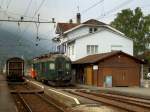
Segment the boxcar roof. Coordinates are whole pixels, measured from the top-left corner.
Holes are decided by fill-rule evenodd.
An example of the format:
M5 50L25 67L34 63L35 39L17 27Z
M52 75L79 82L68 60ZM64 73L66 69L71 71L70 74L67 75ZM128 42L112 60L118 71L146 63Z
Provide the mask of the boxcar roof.
M7 58L7 62L12 61L25 61L21 58L17 57L13 57L8 59Z
M138 62L139 63L143 63L144 65L144 61L140 60L141 59L135 58L135 57L125 53L121 51L115 51L111 52L105 53L90 55L85 57L73 62L73 64L93 64L99 61L101 61L113 56L121 54L125 55L130 58Z

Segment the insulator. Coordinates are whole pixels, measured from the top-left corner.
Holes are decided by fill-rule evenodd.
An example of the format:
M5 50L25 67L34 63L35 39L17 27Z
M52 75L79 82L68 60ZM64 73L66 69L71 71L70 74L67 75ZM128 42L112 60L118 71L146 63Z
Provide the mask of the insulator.
M22 20L20 21L23 21L24 17L22 15L20 19Z
M36 39L39 40L39 37L37 35Z

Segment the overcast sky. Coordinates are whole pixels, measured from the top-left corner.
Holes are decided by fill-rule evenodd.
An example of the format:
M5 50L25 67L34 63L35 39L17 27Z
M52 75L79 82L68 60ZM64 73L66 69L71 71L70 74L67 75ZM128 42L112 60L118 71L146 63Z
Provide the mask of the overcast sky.
M1 7L0 15L0 19L8 18L8 16L18 19L21 17L19 16L24 16L26 20L31 20L33 16L34 17L37 17L37 14L41 14L40 15L41 20L48 21L52 19L50 18L55 18L56 22L68 22L70 18L74 19L74 21L75 23L75 16L77 12L81 12L82 22L84 21L92 18L97 19L104 22L109 23L116 17L117 12L118 12L123 9L129 8L133 9L137 7L141 7L144 14L146 14L150 13L150 0L0 0L0 9ZM48 27L54 25L52 24L49 25L42 25L39 27L43 27L39 30L45 30L40 32L42 32L47 34L50 32L47 32L53 30L54 27ZM31 25L29 29L36 29L34 25ZM22 24L22 29L24 28Z
M23 16L25 21L26 20L37 20L37 15L40 14L40 21L51 21L51 18L55 18L56 23L57 22L68 22L70 18L71 19L75 22L76 13L80 12L81 14L81 18L82 22L83 22L89 19L96 19L103 22L110 23L116 16L116 14L122 10L127 8L134 9L137 7L141 7L142 10L145 15L150 14L150 0L0 0L0 19L8 19L19 20L21 16ZM10 32L11 35L12 33L17 36L21 39L26 38L24 39L32 40L32 41L36 39L37 33L36 25L33 23L20 23L20 26L16 23L0 22L0 29L6 30L6 32ZM56 24L51 23L49 24L40 24L39 31L39 37L44 39L39 43L43 44L43 46L41 47L48 49L53 48L49 45L53 45L50 42L51 38L54 37L54 30L56 26ZM25 40L22 41L26 42Z
M16 14L32 17L35 13L36 11L36 14L40 13L42 19L43 18L49 19L55 17L56 19L56 21L68 21L68 19L73 18L74 18L76 13L79 12L82 14L83 18L83 20L86 20L92 18L97 18L100 20L108 22L108 21L113 20L110 18L114 16L114 14L115 14L121 10L126 8L130 8L133 9L137 7L141 7L144 13L146 14L149 12L150 8L150 1L148 0L0 0L0 2L1 10L5 10L11 15L14 13L13 17L16 17L15 13ZM38 11L36 10L39 9ZM40 10L39 8L40 6Z

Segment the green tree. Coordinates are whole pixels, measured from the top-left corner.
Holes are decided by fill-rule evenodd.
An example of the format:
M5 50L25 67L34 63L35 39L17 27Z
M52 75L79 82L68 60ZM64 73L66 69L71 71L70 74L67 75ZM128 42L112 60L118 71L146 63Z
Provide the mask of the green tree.
M134 55L138 55L138 54L143 52L148 49L148 48L150 41L150 15L146 16L144 16L140 8L138 7L133 11L130 9L126 9L121 11L121 13L118 13L116 18L115 18L113 22L111 22L111 26L117 29L122 32L128 37L132 39L134 43Z

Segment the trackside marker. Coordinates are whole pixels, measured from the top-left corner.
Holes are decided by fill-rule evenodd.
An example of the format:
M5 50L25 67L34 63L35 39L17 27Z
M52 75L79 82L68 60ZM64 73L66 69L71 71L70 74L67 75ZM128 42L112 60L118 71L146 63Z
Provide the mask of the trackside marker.
M62 93L54 90L52 89L47 89L54 92L58 94L60 94L69 98L73 99L76 103L76 104L80 104L79 100L76 98Z

